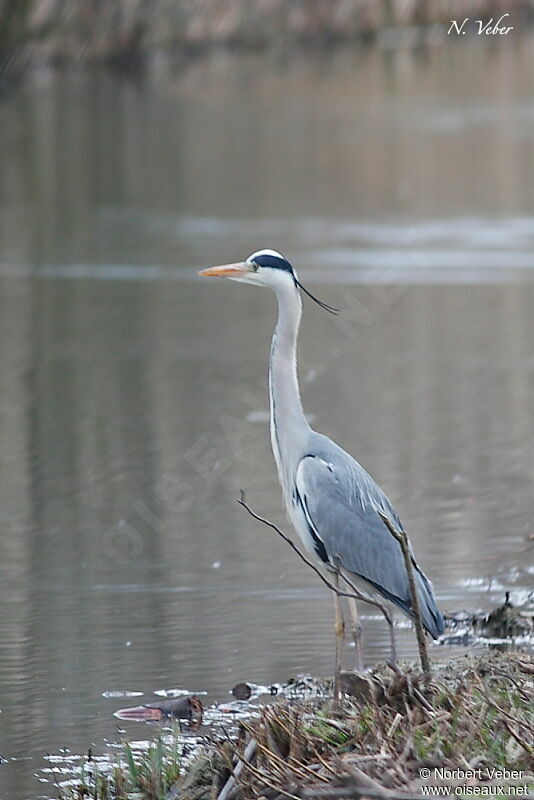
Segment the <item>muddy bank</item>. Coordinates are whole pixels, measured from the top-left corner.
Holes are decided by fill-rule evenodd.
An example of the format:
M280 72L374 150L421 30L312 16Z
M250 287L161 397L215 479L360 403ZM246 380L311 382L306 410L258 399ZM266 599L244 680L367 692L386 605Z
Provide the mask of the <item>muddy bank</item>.
M491 795L533 796L533 688L534 664L524 652L488 652L476 657L467 655L434 665L434 675L429 683L412 667L395 673L386 666L378 667L358 681L346 680L344 695L339 703L332 702L330 680L303 678L287 683L276 692L207 709L204 727L195 713L180 729L160 728L152 743L136 750L135 743L125 744L122 755L105 769L102 759L92 755L81 765L77 778L58 788L64 800L79 798L128 798L162 800L245 800L249 798L308 800L315 798L412 798L426 796L429 786L449 786L451 795Z
M330 45L336 42L383 41L406 41L406 31L412 42L443 41L454 17L460 23L467 17L473 22L464 31L477 36L476 19L497 22L500 15L506 14L506 24L518 32L534 19L534 0L458 0L454 3L419 0L324 0L269 0L210 0L200 3L172 2L168 0L117 0L113 3L91 2L73 4L57 0L0 0L0 75L4 80L11 74L20 74L34 65L97 62L128 68L149 64L153 55L170 52L180 55L204 54L214 48L273 49L282 55L286 48L307 44ZM482 33L498 39L503 37L490 29Z

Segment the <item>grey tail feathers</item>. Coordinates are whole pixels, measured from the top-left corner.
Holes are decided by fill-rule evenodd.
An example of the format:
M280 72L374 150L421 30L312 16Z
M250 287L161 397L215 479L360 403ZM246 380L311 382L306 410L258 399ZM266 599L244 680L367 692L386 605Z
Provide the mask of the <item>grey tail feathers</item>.
M444 631L444 623L442 615L437 606L433 593L431 584L423 573L416 567L415 572L415 578L423 622L425 628L432 637L436 640Z

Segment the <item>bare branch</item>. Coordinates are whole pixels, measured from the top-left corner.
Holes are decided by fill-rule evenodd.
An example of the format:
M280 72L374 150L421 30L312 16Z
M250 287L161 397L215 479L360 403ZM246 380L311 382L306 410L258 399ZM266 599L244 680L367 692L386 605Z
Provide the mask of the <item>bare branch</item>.
M384 615L388 624L391 622L391 617L385 606L378 601L371 598L359 590L347 577L344 572L340 573L344 581L349 585L352 590L351 592L343 591L337 587L325 577L319 568L309 559L305 556L302 552L286 534L272 522L262 517L252 510L250 506L246 503L244 490L241 490L241 498L236 501L246 509L251 516L274 530L297 554L304 563L312 569L326 586L339 596L344 597L352 597L374 606L380 609Z
M386 514L379 510L377 511L388 529L393 536L400 544L404 560L408 578L411 601L414 617L417 641L421 665L424 673L428 678L431 674L431 670L426 641L425 632L423 624L418 594L415 583L412 560L409 548L408 538L405 531L397 531Z
M301 551L294 543L280 528L270 521L256 513L246 502L244 490L241 490L241 497L237 501L240 505L244 507L251 516L274 530L296 553L303 562L314 571L323 583L337 595L341 597L350 597L362 601L379 609L384 616L388 625L390 637L391 653L391 658L395 669L396 666L396 647L391 614L385 605L379 601L370 597L359 590L343 571L338 571L342 578L352 591L350 592L344 591L328 580L317 566L306 556Z

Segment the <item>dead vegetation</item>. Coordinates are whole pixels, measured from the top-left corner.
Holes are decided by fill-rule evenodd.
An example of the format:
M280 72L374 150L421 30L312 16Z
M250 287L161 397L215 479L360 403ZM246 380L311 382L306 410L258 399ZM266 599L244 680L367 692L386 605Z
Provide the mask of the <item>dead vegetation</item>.
M300 695L297 683L289 682L281 693L263 707L259 716L252 713L228 734L221 724L199 747L192 763L178 757L179 735L167 740L161 734L148 751L135 759L129 744L125 744L126 762L101 775L89 771L75 789L58 786L61 800L285 800L327 800L331 798L371 798L375 800L409 800L429 795L428 788L450 787L452 796L505 794L534 797L534 737L534 664L519 652L491 650L477 657L470 655L430 669L407 537L393 529L386 517L384 522L401 545L409 579L415 618L421 671L402 669L397 663L392 621L379 601L369 600L341 573L351 592L344 591L329 581L283 531L247 506L243 493L239 502L252 516L275 531L336 595L358 597L382 609L391 633L391 661L369 673L340 672L337 658L334 681L312 681ZM148 719L187 716L192 727L193 700L198 717L203 711L197 697L154 703L115 712L122 719ZM512 633L518 633L517 613L506 595L505 604L488 616L488 620L504 618ZM243 683L233 688L235 697L251 698L251 686ZM200 717L194 723L198 734Z
M444 768L481 771L479 784L491 779L491 769L523 771L520 783L525 786L533 760L533 705L532 678L534 667L517 656L495 654L445 667L440 676L424 691L422 675L376 673L369 678L369 688L359 686L357 698L345 695L340 706L324 703L277 704L264 709L259 720L242 725L241 740L235 747L220 746L219 753L234 774L229 783L231 791L200 795L176 795L185 798L263 798L267 800L357 797L387 798L421 796L422 770L431 769L431 777L425 783L434 783L434 769Z
M479 657L466 656L439 667L429 685L422 672L395 673L386 665L364 676L341 673L342 699L338 703L318 692L312 700L278 696L262 709L260 715L239 723L236 736L221 728L207 736L187 768L179 753L185 739L177 734L166 741L160 734L149 753L134 756L126 744L126 760L93 781L87 777L77 787L60 790L61 800L263 800L321 800L368 797L377 800L404 800L424 796L424 786L452 786L451 796L507 794L526 796L534 789L533 688L534 665L524 654L489 652ZM452 778L443 770L463 770Z

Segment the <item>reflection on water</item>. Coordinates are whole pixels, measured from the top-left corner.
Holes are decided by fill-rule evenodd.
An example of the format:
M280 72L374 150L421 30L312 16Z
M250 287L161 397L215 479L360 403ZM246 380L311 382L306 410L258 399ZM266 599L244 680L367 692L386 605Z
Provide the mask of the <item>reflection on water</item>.
M514 50L467 46L435 52L425 60L400 52L390 65L379 53L268 67L262 62L202 64L175 78L136 86L101 75L41 77L0 104L0 336L1 412L0 667L0 756L34 758L0 766L0 798L14 800L54 791L34 782L42 754L65 746L78 751L116 736L112 690L203 689L219 699L240 679L269 683L299 671L331 672L333 637L329 596L268 530L256 525L234 501L242 486L257 510L285 525L266 424L266 364L275 310L270 294L233 285L195 281L193 267L235 258L269 244L288 252L328 301L345 309L336 320L307 305L300 352L304 405L317 427L352 452L378 479L401 513L443 609L491 605L510 587L520 600L532 582L525 540L531 531L534 288L526 255L532 247L534 140L532 48L520 40ZM383 658L386 640L383 623L370 613L365 623L367 661ZM402 632L401 653L413 656L414 636Z

